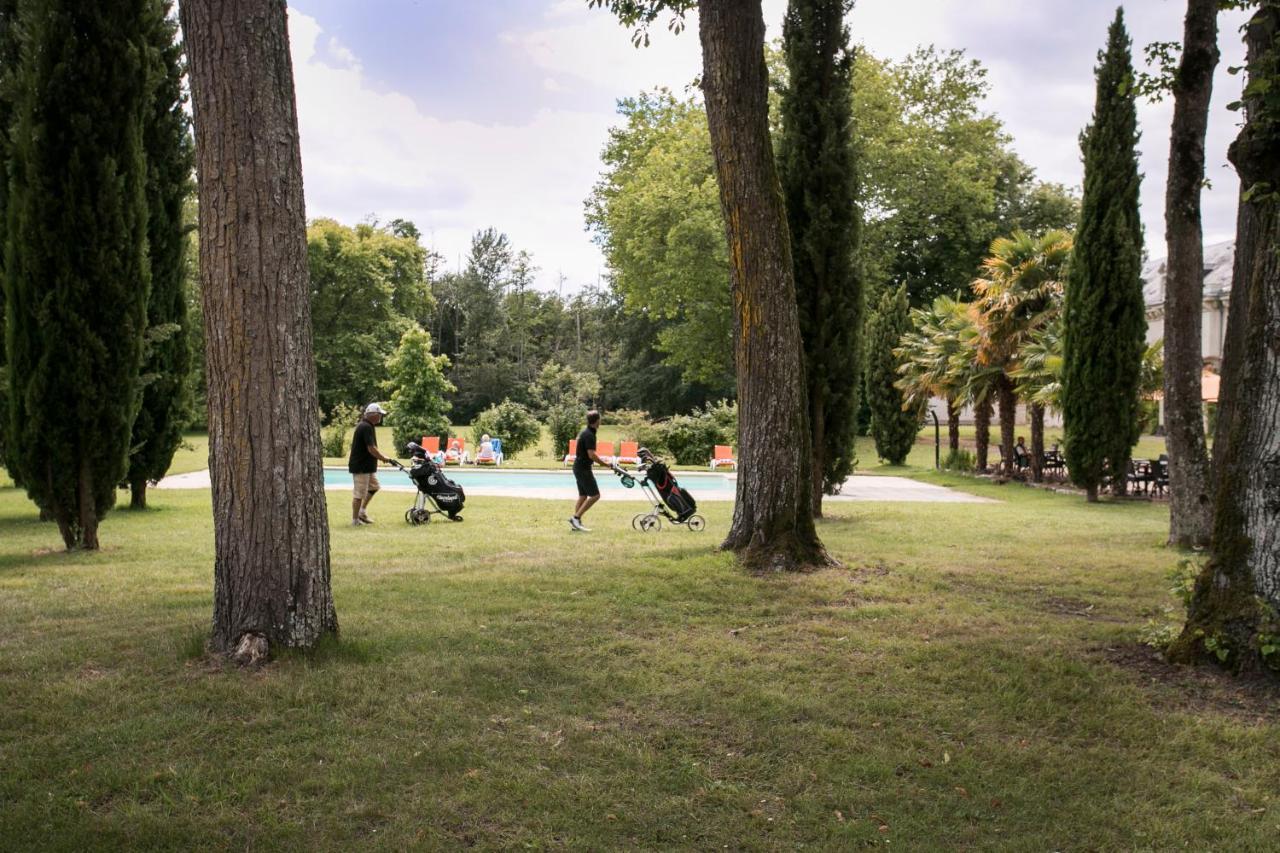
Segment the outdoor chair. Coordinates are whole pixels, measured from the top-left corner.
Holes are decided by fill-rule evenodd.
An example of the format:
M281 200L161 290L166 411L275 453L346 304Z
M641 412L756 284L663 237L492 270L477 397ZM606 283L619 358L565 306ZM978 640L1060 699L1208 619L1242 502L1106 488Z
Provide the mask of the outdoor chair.
M562 461L563 465L567 466L573 463L576 457L577 443L577 439L570 439L568 443L568 450Z
M439 436L423 436L420 445L426 453L427 457L439 464L443 464L443 455L440 450L440 441Z
M444 458L444 464L449 465L453 464L460 465L466 463L469 459L466 449L466 443L464 438L454 438L450 440Z
M736 471L737 463L732 446L715 445L714 450L713 457L710 462L710 469L714 470L722 466L732 467Z
M640 465L640 460L638 453L638 442L631 442L621 441L619 452L616 460L618 464L623 464L627 463L635 465Z
M611 463L615 461L614 450L614 446L612 442L600 442L597 449L597 453L604 461Z

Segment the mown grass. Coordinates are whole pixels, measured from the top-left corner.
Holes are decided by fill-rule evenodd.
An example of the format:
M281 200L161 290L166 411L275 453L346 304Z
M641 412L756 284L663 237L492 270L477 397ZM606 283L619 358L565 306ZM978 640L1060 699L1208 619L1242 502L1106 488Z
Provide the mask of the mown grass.
M208 492L154 492L149 512L114 512L103 525L101 554L69 556L14 489L0 491L0 840L14 848L427 849L484 848L834 850L889 843L892 849L1275 849L1280 771L1278 721L1184 701L1180 685L1151 682L1111 662L1107 649L1131 644L1150 614L1170 601L1163 578L1178 557L1162 548L1166 519L1160 505L1121 502L1087 506L1079 498L919 472L916 476L998 498L996 504L833 504L820 532L846 568L802 576L751 578L713 548L729 522L729 505L707 503L708 532L633 533L627 523L636 506L604 502L589 517L594 533L569 534L560 503L476 498L468 503L466 522L411 529L395 521L408 496L385 494L374 504L375 528L342 527L345 494L332 500L333 571L342 640L318 654L288 656L257 672L218 669L198 655L211 610L211 524Z

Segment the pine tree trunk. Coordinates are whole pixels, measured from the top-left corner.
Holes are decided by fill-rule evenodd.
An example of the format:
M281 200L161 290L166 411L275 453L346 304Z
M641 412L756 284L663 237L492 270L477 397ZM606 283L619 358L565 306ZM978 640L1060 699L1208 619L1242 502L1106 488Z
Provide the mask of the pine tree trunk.
M1014 461L1013 456L1015 443L1017 398L1015 393L1013 384L1007 376L1002 375L998 381L998 394L1002 459L1002 472L1007 476L1012 476L1014 472Z
M974 403L975 449L976 460L975 469L978 473L986 472L988 465L990 434L990 421L992 410L992 403L989 395L980 402Z
M1031 439L1031 463L1032 475L1034 482L1042 482L1045 459L1044 436L1044 426L1045 412L1044 405L1039 403L1029 403Z
M825 414L821 400L816 394L811 401L810 420L813 444L811 449L812 459L811 475L812 513L815 520L823 517L824 480L826 464Z
M1238 672L1262 667L1256 636L1263 614L1257 599L1280 610L1280 447L1280 349L1276 345L1276 329L1280 327L1280 206L1272 190L1246 202L1244 193L1260 184L1280 187L1280 135L1274 130L1275 110L1256 94L1245 98L1246 124L1228 153L1241 178L1242 195L1238 210L1235 266L1224 359L1218 429L1215 436L1214 503L1211 559L1197 580L1185 629L1168 654L1180 661L1214 660L1203 644L1208 637L1227 650L1226 666ZM1276 37L1280 32L1280 7L1265 4L1253 17L1247 30L1250 87L1275 84Z
M197 144L201 267L206 338L210 456L215 529L214 650L255 660L275 646L309 647L338 628L330 586L329 533L323 488L299 142L284 0L183 0L180 13L189 57Z
M131 497L130 504L130 508L134 510L145 510L147 506L146 499L147 483L146 479L135 479L129 483Z
M1204 431L1201 392L1202 353L1201 326L1203 291L1203 253L1200 198L1205 166L1205 142L1214 70L1218 62L1217 31L1218 0L1188 0L1182 60L1174 83L1174 105L1165 211L1168 256L1164 308L1164 412L1169 456L1170 530L1168 544L1184 548L1208 544L1211 526L1209 460Z
M958 453L960 449L960 422L961 404L959 400L953 397L947 400L948 434L949 449L951 453Z
M702 83L730 254L739 415L740 471L733 522L722 547L739 553L745 565L758 570L794 570L831 563L813 527L810 438L799 325L788 230L769 132L763 16L759 0L699 0L699 24L704 70Z

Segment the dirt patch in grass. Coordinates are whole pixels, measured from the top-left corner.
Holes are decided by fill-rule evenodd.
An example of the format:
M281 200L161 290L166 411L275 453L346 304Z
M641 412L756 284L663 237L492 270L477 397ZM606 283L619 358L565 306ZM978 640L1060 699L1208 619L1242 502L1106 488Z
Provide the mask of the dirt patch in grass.
M1195 714L1215 714L1227 716L1245 723L1266 724L1280 720L1280 680L1263 676L1253 677L1236 677L1215 668L1177 665L1170 663L1151 647L1138 643L1098 648L1098 653L1110 663L1125 671L1143 686L1162 688L1151 698L1159 707Z

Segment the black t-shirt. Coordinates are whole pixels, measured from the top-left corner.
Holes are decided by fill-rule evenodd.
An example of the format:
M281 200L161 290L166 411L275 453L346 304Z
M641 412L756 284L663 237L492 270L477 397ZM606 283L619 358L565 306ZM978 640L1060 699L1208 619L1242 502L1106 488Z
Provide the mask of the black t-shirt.
M594 463L588 452L596 449L596 430L586 426L577 437L576 454L574 464L574 470L590 470Z
M355 474L365 474L377 472L378 461L369 451L369 445L376 447L376 432L374 427L368 420L361 420L355 429L349 459L349 472Z

